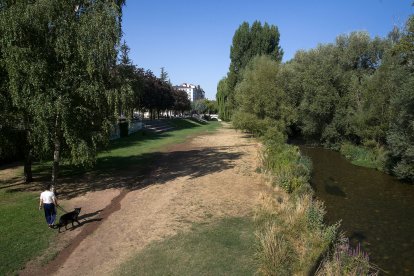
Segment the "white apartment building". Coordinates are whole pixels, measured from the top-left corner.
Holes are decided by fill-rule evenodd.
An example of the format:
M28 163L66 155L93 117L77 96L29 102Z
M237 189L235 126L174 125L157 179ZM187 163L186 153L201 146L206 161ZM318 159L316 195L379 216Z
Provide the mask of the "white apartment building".
M184 91L187 93L188 97L192 103L193 102L201 99L205 99L205 92L200 86L200 85L195 86L195 85L187 83L183 83L183 84L175 86L174 87L175 89Z

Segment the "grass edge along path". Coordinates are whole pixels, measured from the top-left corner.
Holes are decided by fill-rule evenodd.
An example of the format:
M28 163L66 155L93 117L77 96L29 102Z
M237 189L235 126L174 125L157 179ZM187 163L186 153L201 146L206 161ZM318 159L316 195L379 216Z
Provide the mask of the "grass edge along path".
M40 262L48 262L56 256L57 252L52 247L53 242L57 237L56 232L46 227L43 211L38 211L38 193L18 191L14 191L13 188L6 188L10 183L3 180L0 184L0 275L5 275L12 274L23 268L26 263L40 255L45 258L41 258ZM221 124L217 122L213 122L206 124L202 124L189 119L174 119L176 130L165 133L158 134L154 133L146 133L145 136L139 132L129 136L112 142L108 150L99 154L97 164L92 170L119 169L120 165L127 166L136 160L130 157L158 151L167 146L177 143L181 143L190 137L203 133L215 131ZM81 174L87 170L67 166L63 166L63 175L68 176ZM49 172L50 167L45 161L35 169L35 173ZM106 157L110 159L110 162L104 162ZM125 160L125 162L115 163L121 160ZM49 255L48 248L52 252Z
M194 224L191 230L183 232L166 239L152 243L141 251L137 252L134 256L120 266L113 274L118 275L233 275L254 275L257 269L256 263L254 259L255 253L255 223L251 217L231 217L218 220L211 223L200 223Z

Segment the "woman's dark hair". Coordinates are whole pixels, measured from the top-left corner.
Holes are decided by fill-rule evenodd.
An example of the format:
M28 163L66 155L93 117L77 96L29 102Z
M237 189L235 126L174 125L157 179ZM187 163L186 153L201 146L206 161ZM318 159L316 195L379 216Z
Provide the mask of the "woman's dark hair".
M51 190L52 186L52 184L46 184L45 188L46 186L46 190Z

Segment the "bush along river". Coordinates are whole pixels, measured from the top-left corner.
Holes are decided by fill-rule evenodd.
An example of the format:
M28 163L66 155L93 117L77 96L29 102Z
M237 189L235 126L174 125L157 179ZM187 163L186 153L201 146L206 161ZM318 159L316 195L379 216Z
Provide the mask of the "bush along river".
M341 229L349 239L351 245L356 246L359 242L363 250L369 254L370 261L378 266L381 270L380 275L414 275L414 186L403 183L384 173L371 169L356 166L352 164L337 152L320 148L301 146L301 151L312 159L313 171L311 183L315 191L316 197L324 202L327 211L326 218L327 223L332 224L341 220Z

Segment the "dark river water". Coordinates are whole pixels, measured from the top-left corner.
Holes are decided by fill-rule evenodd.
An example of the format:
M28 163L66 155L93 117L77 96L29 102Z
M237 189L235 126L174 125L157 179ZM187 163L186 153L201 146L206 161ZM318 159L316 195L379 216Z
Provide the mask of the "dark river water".
M369 253L370 261L385 271L380 275L414 275L414 186L400 182L396 179L378 171L353 165L338 153L333 151L320 148L313 148L301 146L301 151L312 159L313 167L313 173L311 182L317 197L325 203L327 213L325 218L329 224L341 220L341 229L349 238L352 245L360 243L364 251Z

